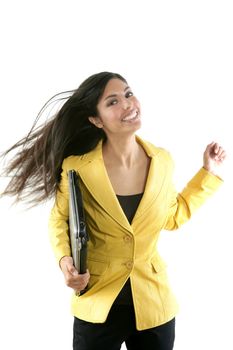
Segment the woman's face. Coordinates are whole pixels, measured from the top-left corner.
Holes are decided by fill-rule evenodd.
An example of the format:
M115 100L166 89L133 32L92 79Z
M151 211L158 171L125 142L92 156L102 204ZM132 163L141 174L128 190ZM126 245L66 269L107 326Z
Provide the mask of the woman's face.
M128 85L120 79L116 79L114 78L109 81L106 86L104 92L97 105L98 117L92 118L94 117L89 118L90 121L94 123L97 127L101 127L107 135L111 134L122 133L132 133L139 129L141 125L140 114L140 106L139 102Z

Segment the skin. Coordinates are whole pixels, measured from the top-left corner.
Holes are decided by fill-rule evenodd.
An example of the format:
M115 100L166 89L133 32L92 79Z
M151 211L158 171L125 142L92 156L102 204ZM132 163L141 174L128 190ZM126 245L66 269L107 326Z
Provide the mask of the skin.
M107 140L102 149L104 163L112 186L116 194L125 195L140 193L144 191L145 186L150 164L150 159L141 146L136 142L135 133L141 126L140 104L130 88L126 83L118 79L111 79L106 86L104 92L97 105L98 116L90 116L89 121L99 128L103 128L107 136ZM65 256L60 261L60 266L64 275L66 284L78 292L84 289L87 285L90 278L89 270L84 274L79 275L73 265L73 261L71 257ZM224 161L226 156L225 150L216 142L212 142L206 146L203 156L203 167L214 175L218 175L218 169Z

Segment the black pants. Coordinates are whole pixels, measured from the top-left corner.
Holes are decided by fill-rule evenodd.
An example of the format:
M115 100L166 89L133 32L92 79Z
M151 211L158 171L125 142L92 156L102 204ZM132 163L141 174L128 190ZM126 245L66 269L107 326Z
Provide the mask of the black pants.
M105 323L92 323L81 320L77 318L74 318L74 327L73 350L119 350L124 341L128 350L172 350L173 348L175 336L175 319L172 320L160 326L141 331L136 330L134 310L133 306L123 305L113 305Z

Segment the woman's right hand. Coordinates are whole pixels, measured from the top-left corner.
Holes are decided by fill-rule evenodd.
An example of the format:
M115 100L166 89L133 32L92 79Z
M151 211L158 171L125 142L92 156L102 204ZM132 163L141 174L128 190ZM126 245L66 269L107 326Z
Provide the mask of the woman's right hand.
M84 290L88 283L90 278L90 275L88 269L85 274L79 274L77 270L75 268L73 264L73 260L72 257L66 256L64 256L60 261L60 266L65 278L66 285L73 289L77 292Z

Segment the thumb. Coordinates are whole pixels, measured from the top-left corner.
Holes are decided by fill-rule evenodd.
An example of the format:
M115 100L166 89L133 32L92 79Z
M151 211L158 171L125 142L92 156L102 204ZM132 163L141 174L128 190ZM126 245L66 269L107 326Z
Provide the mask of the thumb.
M69 267L69 272L73 275L75 276L78 275L78 272L74 266L73 265Z

